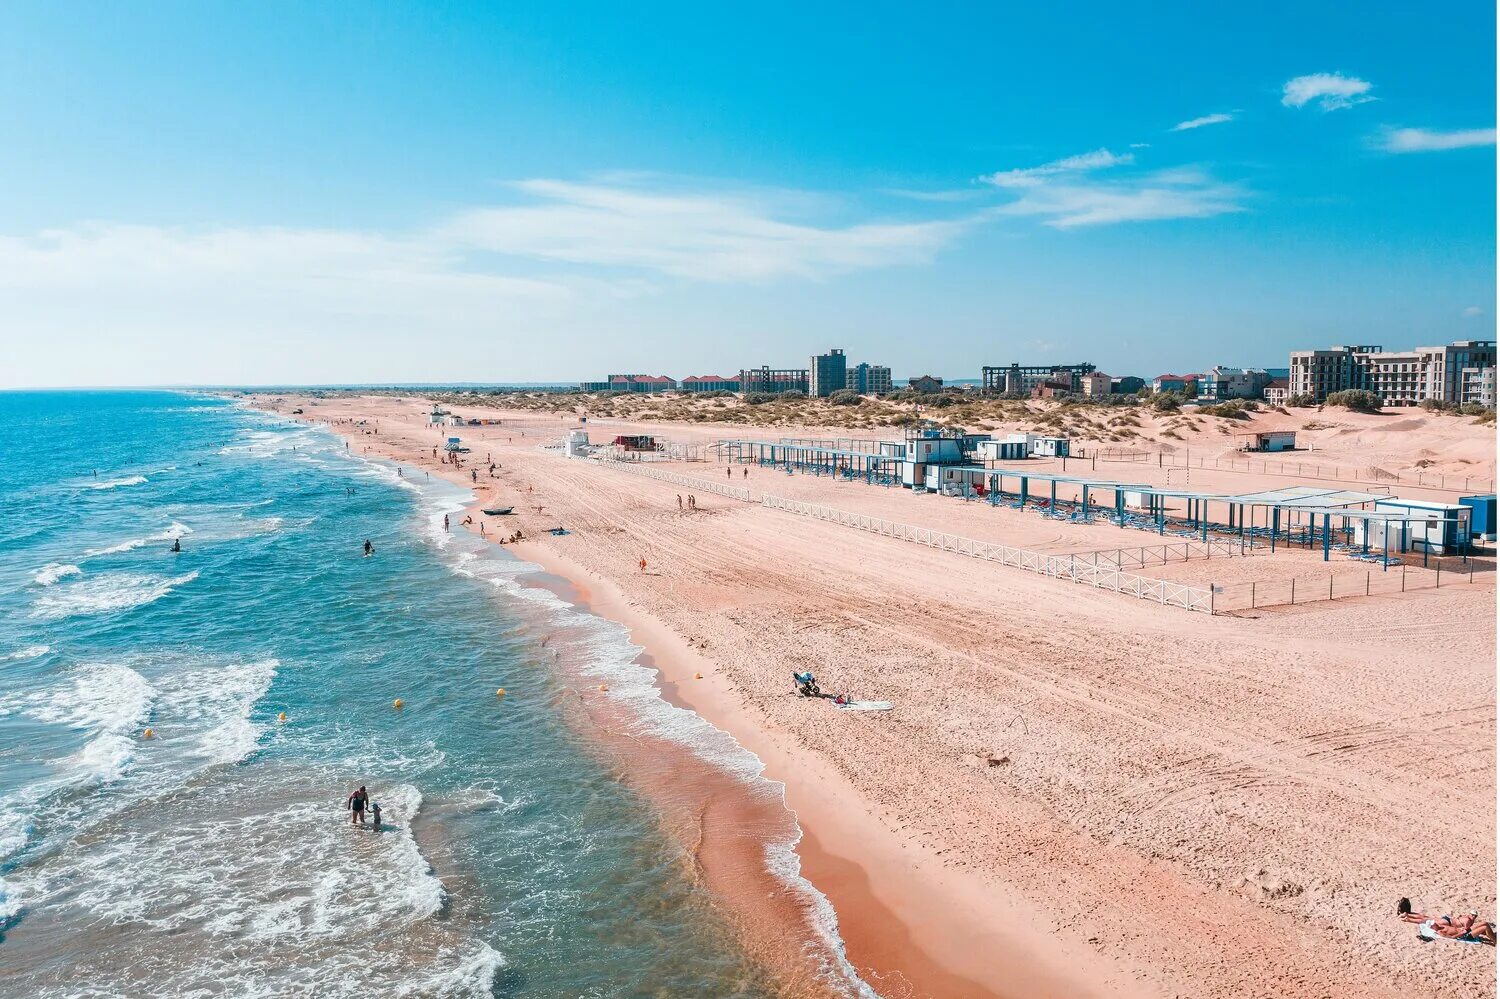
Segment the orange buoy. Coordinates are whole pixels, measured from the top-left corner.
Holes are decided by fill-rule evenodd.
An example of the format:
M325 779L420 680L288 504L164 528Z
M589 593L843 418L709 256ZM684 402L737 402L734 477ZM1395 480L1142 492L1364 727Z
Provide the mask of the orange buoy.
M277 720L280 722L285 722L287 719L287 714L283 711L278 714Z
M695 679L702 679L704 675L700 672L696 672L694 676Z
M152 739L154 736L154 729L148 727L144 730L143 735L143 739Z
M404 704L403 700L400 698L396 698L393 702L393 708L398 709L403 708Z
M598 689L601 691L607 691L609 687L605 684L600 684Z
M496 694L497 697L503 697L507 694L505 688L501 687L497 689Z

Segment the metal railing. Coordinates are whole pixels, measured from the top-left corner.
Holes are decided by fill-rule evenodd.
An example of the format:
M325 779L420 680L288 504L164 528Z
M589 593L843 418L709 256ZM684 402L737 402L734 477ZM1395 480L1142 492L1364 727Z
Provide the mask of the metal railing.
M965 556L993 562L1169 605L1206 613L1213 613L1213 593L1211 588L1189 586L1175 582L1125 573L1115 565L1094 562L1093 552L1086 556L1074 554L1053 555L959 536L766 494L761 497L763 506Z

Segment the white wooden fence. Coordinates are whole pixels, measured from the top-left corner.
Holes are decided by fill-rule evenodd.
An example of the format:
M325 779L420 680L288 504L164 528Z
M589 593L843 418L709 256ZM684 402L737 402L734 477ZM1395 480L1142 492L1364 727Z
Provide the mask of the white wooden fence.
M992 543L769 495L763 495L762 504L767 507L969 557L990 561L1143 599L1206 613L1213 613L1213 594L1210 588L1189 586L1174 582L1126 573L1105 562L1095 563L1089 555L1066 554L1054 555Z

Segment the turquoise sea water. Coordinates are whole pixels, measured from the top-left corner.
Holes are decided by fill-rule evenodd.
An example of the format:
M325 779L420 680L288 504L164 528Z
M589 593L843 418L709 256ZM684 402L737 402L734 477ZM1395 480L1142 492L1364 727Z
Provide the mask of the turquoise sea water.
M572 695L548 666L560 655L640 696L644 712L669 711L629 669L636 652L617 630L520 581L527 567L440 524L466 494L350 455L332 435L210 399L170 393L0 393L0 994L33 996L252 995L757 996L771 993L763 973L740 953L723 917L685 874L681 850L564 719ZM344 796L362 782L384 809L383 833L347 829ZM657 720L682 742L715 740L688 721Z

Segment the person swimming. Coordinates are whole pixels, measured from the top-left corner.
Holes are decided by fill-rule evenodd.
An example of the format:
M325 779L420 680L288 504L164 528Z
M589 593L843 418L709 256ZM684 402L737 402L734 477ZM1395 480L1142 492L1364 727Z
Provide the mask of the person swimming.
M182 550L180 542L180 538L174 538L173 546L169 551L173 553L180 553Z

